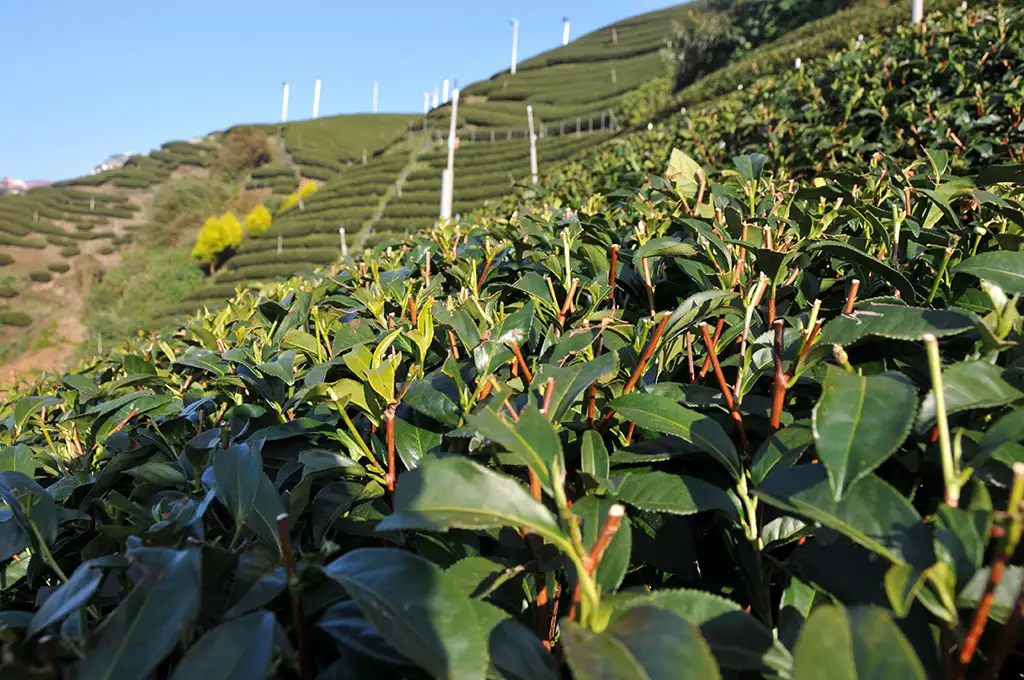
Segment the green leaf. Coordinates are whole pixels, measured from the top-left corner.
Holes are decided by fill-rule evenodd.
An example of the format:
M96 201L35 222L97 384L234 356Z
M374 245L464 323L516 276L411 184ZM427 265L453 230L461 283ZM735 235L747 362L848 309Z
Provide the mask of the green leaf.
M673 149L670 156L666 177L670 181L675 183L677 193L682 197L691 201L696 195L699 189L699 181L696 177L701 170L700 165L692 158L678 149Z
M713 457L724 466L734 480L738 480L742 472L737 450L725 431L718 422L702 414L684 407L667 398L651 394L631 393L611 401L610 407L624 419L635 423L642 428L656 432L675 436L693 444Z
M836 501L822 465L808 464L773 472L754 493L769 504L819 523L843 534L864 547L900 564L907 563L923 571L936 561L930 533L909 501L875 475L868 475L845 493L841 501Z
M996 587L993 596L992 608L988 617L1000 623L1004 623L1015 607L1021 593L1024 576L1024 567L1017 565L1007 565L1002 578ZM991 574L991 567L986 566L977 570L973 577L964 587L957 597L957 606L962 609L974 611L983 597Z
M170 680L192 680L199 677L205 680L247 680L267 677L274 645L274 633L275 619L273 613L266 611L257 611L221 624L207 633L195 643L174 670Z
M891 304L867 303L858 307L849 315L841 315L826 323L821 330L819 342L825 346L836 344L847 346L867 336L873 336L910 341L921 341L925 335L931 334L940 337L954 335L974 329L976 324L968 315L949 310L936 310Z
M534 405L528 404L519 415L519 420L514 423L507 422L492 410L485 409L471 415L467 419L469 426L475 429L483 436L499 444L516 457L520 463L530 468L537 476L546 492L550 494L552 490L552 471L554 463L558 460L558 470L564 470L565 466L561 444L552 424Z
M794 680L924 680L926 676L922 665L910 643L888 613L878 607L857 607L845 610L830 604L816 607L804 625L796 644L794 658Z
M552 421L558 423L562 422L571 406L590 385L616 372L618 368L618 354L614 352L607 352L591 360L563 367L554 372L555 386L552 393L552 405L550 410Z
M731 158L734 166L747 183L756 183L761 177L765 166L768 160L767 156L759 153L751 153Z
M470 600L481 629L487 637L488 654L491 664L503 680L559 680L560 675L552 654L546 650L536 635L501 609L483 600Z
M631 608L616 618L606 630L600 633L591 632L572 621L561 620L562 639L575 680L677 680L682 677L716 680L721 677L712 652L697 626L669 610L647 605Z
M29 447L23 444L17 445L0 450L0 471L15 471L20 472L30 477L34 476L36 465L33 458L33 452Z
M218 495L238 524L245 524L253 507L260 484L263 464L261 456L258 450L245 444L235 444L227 449L214 452L212 465L214 481L217 487Z
M394 512L378 525L379 531L402 530L445 531L451 528L484 529L506 526L528 528L561 548L568 550L566 538L552 514L542 505L536 501L513 479L490 470L464 457L446 456L424 458L417 468L400 476L394 496Z
M284 505L276 488L266 473L261 471L260 476L260 482L253 503L251 515L248 519L247 525L266 543L274 548L277 554L281 555L281 549L277 526L277 518L286 512Z
M51 593L36 612L26 633L30 637L65 618L87 604L99 588L104 574L101 568L101 563L96 560L89 560L80 565L65 583L61 585Z
M1011 403L1021 399L1024 395L1002 378L1000 368L988 362L979 360L961 362L947 366L942 371L943 390L947 415L971 409L991 408ZM934 391L930 389L922 404L916 423L916 429L920 434L936 423L936 407Z
M640 262L645 258L658 257L681 257L686 258L693 257L697 252L696 248L690 244L684 243L675 238L664 237L652 239L636 250L633 256L634 266L640 266Z
M415 426L400 418L396 418L394 423L395 429L395 447L405 468L409 470L415 468L422 457L439 449L442 441L442 434Z
M16 430L21 431L27 423L30 417L47 407L63 403L63 400L55 397L45 396L31 396L21 398L16 402L14 410L14 421Z
M639 509L678 515L688 515L711 510L719 510L734 518L738 518L738 513L734 502L726 492L715 486L698 478L674 475L666 472L656 471L630 474L623 480L618 490L618 495L621 500Z
M904 300L912 303L917 297L916 292L912 284L905 275L869 254L840 241L826 241L811 242L804 250L809 253L819 251L831 256L856 264L875 274L899 290Z
M349 552L326 566L323 572L342 586L386 641L401 653L422 667L435 678L465 679L484 678L487 664L486 642L469 599L448 581L440 568L423 558L405 551L387 548L361 548Z
M609 474L609 456L608 451L600 434L593 430L586 430L583 434L581 449L581 470L595 479L606 479Z
M981 279L989 281L1003 289L1006 294L1013 295L1024 293L1024 252L1003 250L984 253L966 259L952 269L952 273L961 273L973 275Z
M177 551L163 548L141 549L140 565L145 569L142 581L136 584L113 613L95 631L74 676L79 680L135 680L151 674L178 643L185 629L198 611L200 592L200 563L198 550Z
M805 451L814 443L813 429L804 422L800 422L781 429L774 434L761 445L755 455L751 468L751 481L754 486L760 485L769 473L778 466L791 467L796 464Z
M460 420L461 408L450 396L433 385L429 379L411 382L402 401L417 411L439 422L452 428L458 427Z
M771 630L744 610L738 603L708 592L694 589L665 589L641 595L631 593L619 595L619 599L613 600L614 608L613 617L635 606L651 605L663 608L697 624L721 668L732 670L773 670L787 676L792 670L792 658L788 650L774 638Z
M817 453L828 473L835 500L839 500L847 489L872 472L897 450L910 432L917 406L916 388L900 374L888 373L868 377L852 374L837 366L829 365L819 401L813 411L813 431Z

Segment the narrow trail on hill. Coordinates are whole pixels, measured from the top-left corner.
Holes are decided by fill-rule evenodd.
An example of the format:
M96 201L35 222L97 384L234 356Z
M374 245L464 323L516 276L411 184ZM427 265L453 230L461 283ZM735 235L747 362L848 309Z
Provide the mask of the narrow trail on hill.
M407 162L403 167L396 181L385 193L373 214L364 224L359 235L356 248L362 249L367 238L373 233L375 225L381 218L386 210L391 199L398 193L415 166L420 156L430 150L432 143L432 139L428 136L421 147L412 151Z

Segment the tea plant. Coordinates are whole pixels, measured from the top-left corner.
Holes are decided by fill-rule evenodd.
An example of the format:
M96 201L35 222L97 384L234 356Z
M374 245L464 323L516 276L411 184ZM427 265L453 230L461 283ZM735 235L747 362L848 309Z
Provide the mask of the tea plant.
M972 176L951 176L948 156L937 150L907 165L880 155L871 170L800 184L777 181L764 155L737 156L728 172L714 174L677 150L663 176L584 205L565 205L556 187L509 216L431 230L365 260L348 260L322 275L243 294L171 335L141 340L8 402L2 414L0 496L7 505L3 583L6 672L84 678L215 677L678 677L831 677L843 667L849 677L994 677L1014 647L1021 571L1015 559L1024 486L1019 304L1024 167L997 166Z

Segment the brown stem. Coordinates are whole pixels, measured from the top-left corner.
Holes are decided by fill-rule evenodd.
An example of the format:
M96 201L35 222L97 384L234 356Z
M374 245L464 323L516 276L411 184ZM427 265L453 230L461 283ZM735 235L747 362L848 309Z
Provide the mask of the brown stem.
M726 318L722 317L716 322L715 332L713 338L713 342L716 346L719 340L723 330ZM699 378L703 379L706 375L711 366L711 358L709 353L705 358L699 374Z
M975 612L971 625L962 645L959 656L955 659L953 676L955 680L962 680L965 676L968 667L984 631L994 601L995 591L1001 581L1005 571L1006 562L1009 557L1004 551L1000 550L992 565L984 594Z
M386 409L384 413L384 417L386 425L386 433L388 468L386 476L386 482L388 491L393 493L395 488L396 478L395 447L395 428L394 424L395 416L395 407L391 406Z
M821 328L823 321L820 319L816 321L814 326L809 333L805 344L798 357L795 365L799 365L810 350L812 344Z
M600 562L616 533L620 528L625 511L624 505L614 504L610 508L596 540L588 555L584 558L583 565L591 577L595 575Z
M623 389L622 395L630 393L635 387L638 381L642 375L648 362L653 355L672 314L666 313L656 328L643 351L635 368L628 381ZM614 410L609 410L602 419L601 425L606 426L614 414Z
M856 300L860 284L859 279L852 279L846 302L842 313L845 315L851 314Z
M124 428L131 419L139 412L138 408L133 408L129 414L112 429L108 436L108 437Z
M706 177L702 169L698 169L696 174L698 179L698 192L696 198L695 204L691 212L691 215L696 216L697 215L705 193L707 184L706 181Z
M448 337L452 354L455 360L459 360L460 357L455 337L453 331L449 329L448 332Z
M425 251L425 261L424 272L425 286L428 287L430 286L431 274L431 260L430 253L429 249Z
M748 447L742 416L736 407L733 397L720 366L715 348L715 344L708 330L707 322L701 322L699 326L712 363L717 380L722 394L732 418L736 424L742 447L745 451Z
M541 412L546 416L550 415L551 400L552 402L554 387L554 379L550 377L545 386L545 392Z
M480 275L477 280L476 287L476 292L479 293L481 287L483 282L489 271L492 263L492 259L488 259Z
M522 354L521 349L516 341L511 341L510 346L524 377L526 384L532 383L533 376Z
M783 343L783 320L776 320L774 324L774 382L770 425L773 430L778 430L781 425L781 417L783 410L788 378L784 373L782 365Z
M418 326L418 311L416 308L415 302L411 293L408 297L408 303L410 318L410 320L413 326Z
M573 298L576 292L578 284L578 279L573 279L570 284L569 288L558 318L559 326L564 328L565 320L571 306Z
M290 590L293 623L300 660L300 675L303 680L313 680L313 673L312 662L307 644L301 598L298 592L298 580L296 574L289 531L289 513L282 513L276 517L278 535L281 547L285 570Z
M768 325L770 326L774 324L776 317L776 293L774 285L771 290L768 302Z
M689 383L694 385L696 382L695 368L693 356L692 341L692 335L691 331L687 330L685 336L686 340Z

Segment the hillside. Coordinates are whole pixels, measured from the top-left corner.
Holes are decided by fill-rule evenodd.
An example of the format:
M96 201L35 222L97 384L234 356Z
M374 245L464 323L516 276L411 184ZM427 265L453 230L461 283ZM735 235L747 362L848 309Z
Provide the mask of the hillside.
M626 19L522 62L514 79L507 71L464 88L460 111L460 150L456 157L457 187L455 212L464 214L497 202L526 180L529 168L524 106L532 104L537 119L540 173L548 177L559 163L657 115L657 109L678 110L663 88L671 72L662 52L678 26L696 26L719 11L736 15L740 46L726 58L709 61L679 84L689 85L679 94L688 101L721 94L721 82L749 82L758 75L791 67L791 53L800 52L808 59L844 44L852 32L889 28L907 13L904 1L880 11L875 0L821 3L782 22L759 22L744 14L753 5L716 0L689 4ZM268 159L246 174L229 204L245 211L256 201L265 202L275 214L270 231L242 241L222 272L205 280L185 276L147 288L153 299L135 327L146 328L166 323L201 306L221 306L238 285L285 276L333 261L338 254L338 226L345 225L349 248L385 244L432 224L437 212L448 108L443 105L426 116L341 116L255 128L267 136ZM80 245L83 260L68 259L71 270L48 283L27 279L29 272L51 265L61 269L60 244L38 252L22 240L8 247L17 264L9 269L8 322L1 328L6 358L19 358L0 372L0 383L35 367L57 369L88 333L108 335L104 328L83 328L80 298L100 271L115 268L124 253L156 238L166 241L167 224L152 215L161 191L184 178L208 180L230 130L211 134L198 144L171 142L147 156L134 157L121 169L62 183L54 191L69 198L68 210L80 209L73 192L105 196L132 213L118 218L108 236L98 228L95 243ZM20 239L33 235L69 242L92 216L68 213L63 223L34 222L31 229L0 200L0 227ZM303 203L278 213L279 207L301 183L315 181L319 190ZM172 236L185 249L200 223ZM848 4L836 17L816 18ZM170 259L186 267L184 254ZM126 331L117 326L110 339Z
M10 677L186 680L197 675L228 678L436 680L892 679L990 680L1024 674L1024 564L1019 546L1024 527L1024 128L1021 123L1024 14L1021 4L992 0L931 14L924 23L846 42L723 95L675 106L705 80L679 90L657 121L576 151L541 184L524 186L485 207L283 281L243 289L226 306L129 339L0 403L0 499L6 507L0 568L6 646L0 673ZM328 183L254 242L293 219L296 233L315 226L318 203L345 205L376 183L369 165L352 167L348 195ZM433 161L414 144L401 152L416 163ZM468 153L480 177L497 172Z

